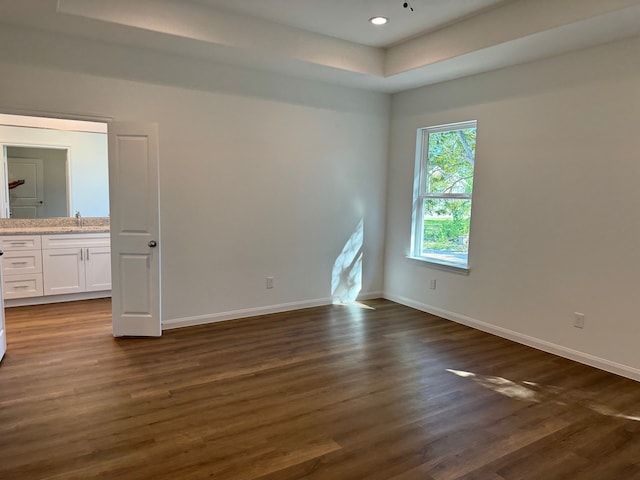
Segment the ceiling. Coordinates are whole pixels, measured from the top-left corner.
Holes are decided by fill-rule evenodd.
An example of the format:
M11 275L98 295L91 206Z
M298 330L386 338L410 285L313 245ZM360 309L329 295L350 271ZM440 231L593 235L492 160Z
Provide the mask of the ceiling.
M413 12L402 7L402 0L3 0L0 4L0 35L9 40L20 32L38 30L60 35L111 43L209 62L221 63L376 91L392 93L534 60L633 36L640 35L640 0L410 0ZM389 17L389 23L381 28L367 22L374 14Z
M199 3L222 10L250 16L364 45L376 47L387 47L408 39L437 29L511 0L413 0L408 3L413 10L403 7L404 0L212 0L197 0ZM389 22L381 27L374 26L368 20L376 15L388 18Z

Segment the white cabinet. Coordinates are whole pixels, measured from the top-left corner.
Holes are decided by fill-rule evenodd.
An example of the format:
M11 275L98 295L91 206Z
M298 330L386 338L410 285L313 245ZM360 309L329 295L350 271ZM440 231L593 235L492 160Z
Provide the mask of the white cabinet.
M85 292L84 275L84 264L81 255L84 249L78 248L58 248L60 249L43 250L43 265L45 270L44 279L44 295L53 295Z
M72 234L9 236L0 237L0 247L5 251L2 263L4 299L8 300L68 294L83 294L87 295L91 292L105 292L111 289L110 239L108 232Z
M25 235L23 236L9 236L1 238L2 244L2 249L6 251L8 250L12 251L17 250L41 250L41 237L38 235Z
M38 296L43 296L43 286L41 240L40 236L19 236L3 237L1 241L4 254L2 264L4 298L8 300Z
M64 235L43 236L42 243L43 268L44 276L44 295L54 295L111 290L110 246L108 234L68 234Z
M85 284L87 292L109 290L111 290L111 252L110 247L89 247L86 249L85 264Z
M4 298L8 300L20 298L43 296L43 290L42 273L39 274L14 275L10 276L8 275L4 277L3 286Z

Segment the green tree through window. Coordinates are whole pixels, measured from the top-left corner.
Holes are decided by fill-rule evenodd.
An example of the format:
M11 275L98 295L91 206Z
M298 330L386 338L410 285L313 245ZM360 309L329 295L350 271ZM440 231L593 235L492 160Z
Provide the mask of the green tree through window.
M476 140L476 121L420 129L421 140L416 171L417 188L415 188L413 234L414 239L413 256L426 260L464 268L468 268L468 252L475 158Z

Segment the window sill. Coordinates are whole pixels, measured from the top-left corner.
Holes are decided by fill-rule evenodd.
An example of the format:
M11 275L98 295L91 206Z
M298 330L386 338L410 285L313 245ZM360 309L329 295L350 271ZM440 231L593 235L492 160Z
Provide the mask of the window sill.
M454 273L468 276L470 272L469 268L458 265L424 257L417 257L409 255L410 256L405 257L410 260L419 262L429 267Z

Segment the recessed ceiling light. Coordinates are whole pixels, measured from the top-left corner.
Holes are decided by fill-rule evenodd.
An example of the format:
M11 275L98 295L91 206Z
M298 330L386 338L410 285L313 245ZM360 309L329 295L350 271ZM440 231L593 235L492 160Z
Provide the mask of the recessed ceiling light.
M388 22L388 18L380 16L376 16L369 19L370 22L375 25L383 25L387 23Z

